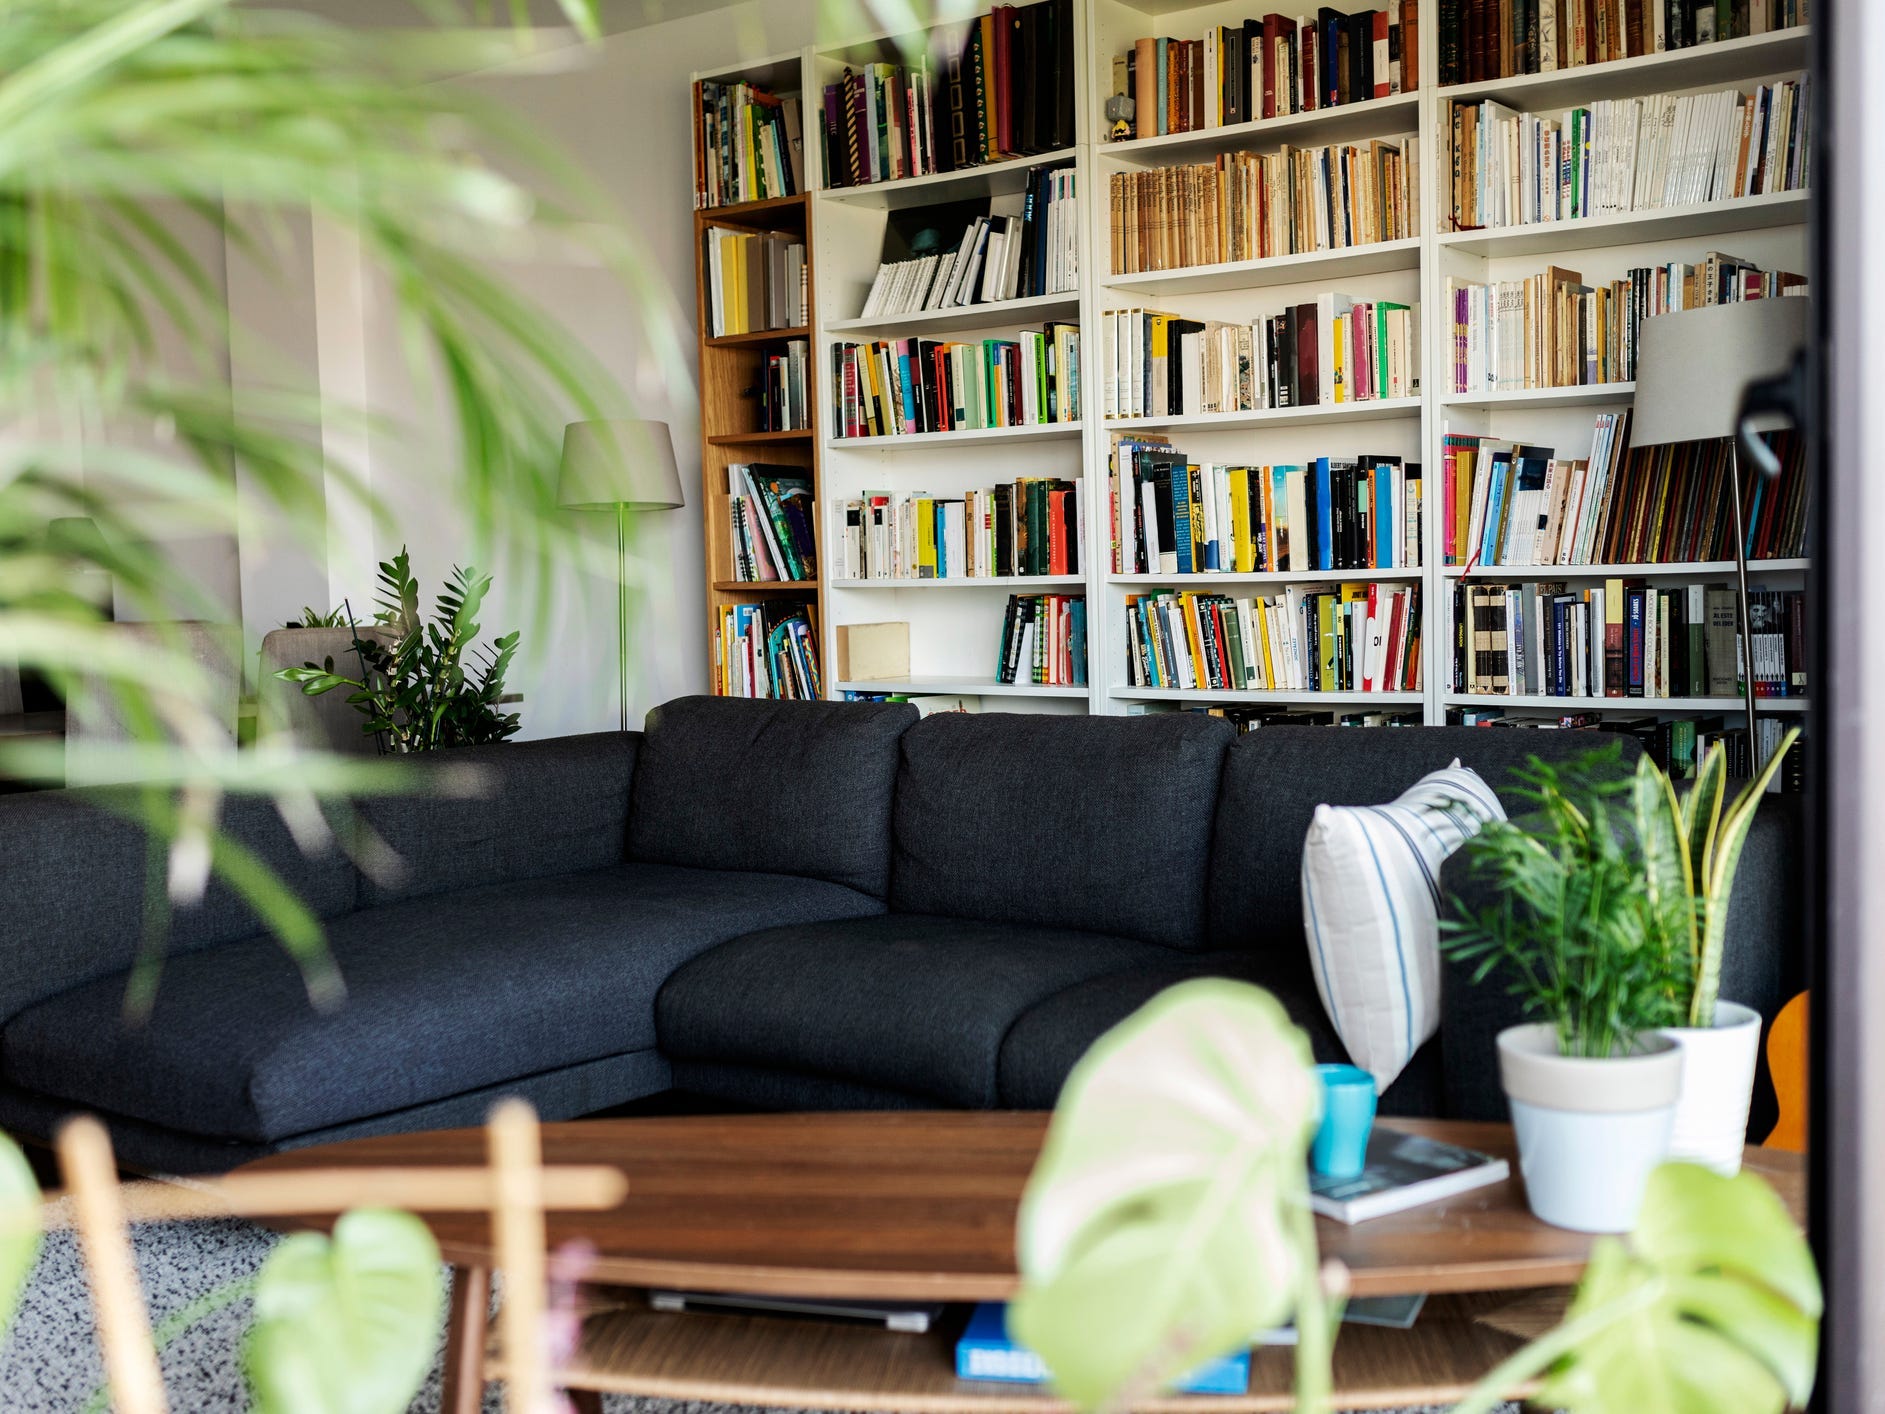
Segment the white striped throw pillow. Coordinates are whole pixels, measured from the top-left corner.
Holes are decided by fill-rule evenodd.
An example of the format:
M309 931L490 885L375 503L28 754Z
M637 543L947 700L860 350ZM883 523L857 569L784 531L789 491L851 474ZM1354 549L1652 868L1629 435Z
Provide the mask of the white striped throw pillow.
M1457 761L1426 776L1390 804L1361 807L1318 806L1305 841L1302 871L1303 909L1311 963L1322 1002L1353 1063L1374 1075L1378 1091L1385 1091L1438 1026L1440 1009L1439 880L1443 861L1488 822L1507 818L1495 794L1478 774Z

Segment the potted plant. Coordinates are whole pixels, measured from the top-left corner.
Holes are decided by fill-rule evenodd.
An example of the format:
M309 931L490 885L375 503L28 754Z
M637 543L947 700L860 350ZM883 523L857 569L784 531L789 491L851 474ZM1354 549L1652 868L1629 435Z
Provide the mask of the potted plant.
M1510 1106L1531 1208L1546 1223L1584 1231L1617 1232L1632 1226L1648 1175L1666 1156L1681 1081L1683 1052L1663 1029L1682 1022L1691 958L1676 896L1655 891L1619 802L1634 800L1644 778L1624 774L1615 745L1558 767L1534 759L1515 773L1536 812L1520 821L1491 822L1465 846L1476 877L1491 888L1493 902L1442 923L1444 950L1475 966L1475 983L1499 969L1532 1021L1502 1031L1497 1040L1501 1078Z
M1683 1017L1662 1031L1682 1048L1685 1058L1669 1156L1699 1163L1731 1176L1740 1169L1762 1026L1762 1016L1750 1007L1718 998L1733 880L1759 801L1800 732L1790 728L1761 772L1726 807L1726 757L1718 742L1702 759L1693 786L1681 797L1666 775L1646 757L1639 764L1633 791L1635 829L1650 890L1657 901L1666 900L1669 924L1682 940L1692 964L1684 974Z

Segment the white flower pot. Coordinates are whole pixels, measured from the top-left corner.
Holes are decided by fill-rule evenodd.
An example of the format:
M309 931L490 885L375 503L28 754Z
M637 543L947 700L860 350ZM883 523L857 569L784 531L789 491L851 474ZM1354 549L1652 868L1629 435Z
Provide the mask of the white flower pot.
M1758 1012L1734 1002L1718 1001L1713 1028L1666 1028L1663 1033L1679 1045L1684 1053L1683 1077L1675 1114L1669 1157L1703 1165L1731 1177L1741 1166L1761 1033L1761 1018Z
M1663 1035L1642 1038L1637 1054L1601 1059L1565 1057L1558 1052L1556 1028L1545 1023L1510 1027L1497 1037L1502 1084L1509 1101L1529 1203L1535 1216L1552 1225L1585 1232L1621 1233L1633 1227L1649 1173L1665 1159L1684 1066L1684 1051Z

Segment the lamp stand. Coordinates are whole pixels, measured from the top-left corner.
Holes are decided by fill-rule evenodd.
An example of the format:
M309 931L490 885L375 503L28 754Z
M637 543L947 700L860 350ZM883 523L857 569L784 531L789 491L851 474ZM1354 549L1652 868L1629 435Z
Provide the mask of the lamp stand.
M628 617L629 611L627 580L628 558L628 504L619 501L616 506L618 553L617 613L618 621L618 678L620 730L625 733L629 730ZM1745 577L1744 573L1743 596L1745 602ZM1737 501L1737 522L1739 517Z
M1741 640L1740 651L1740 666L1746 709L1750 776L1758 776L1761 767L1756 724L1756 700L1752 659L1751 602L1748 581L1747 534L1740 477L1740 458L1737 440L1730 437L1730 493L1735 542L1735 557L1738 585L1738 614Z

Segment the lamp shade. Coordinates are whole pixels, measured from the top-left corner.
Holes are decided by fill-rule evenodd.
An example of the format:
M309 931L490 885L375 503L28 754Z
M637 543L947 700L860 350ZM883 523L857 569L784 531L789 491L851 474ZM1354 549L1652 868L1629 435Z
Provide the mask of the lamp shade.
M1655 446L1733 436L1742 390L1750 383L1785 371L1806 341L1808 302L1804 296L1759 299L1654 316L1641 321L1637 343L1637 375L1630 435L1632 446Z
M668 426L665 422L638 420L597 420L569 423L565 429L558 494L559 504L565 509L598 510L625 506L643 509L674 509L686 504Z

